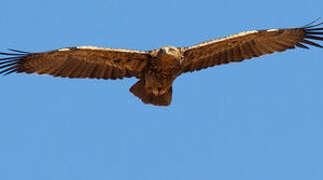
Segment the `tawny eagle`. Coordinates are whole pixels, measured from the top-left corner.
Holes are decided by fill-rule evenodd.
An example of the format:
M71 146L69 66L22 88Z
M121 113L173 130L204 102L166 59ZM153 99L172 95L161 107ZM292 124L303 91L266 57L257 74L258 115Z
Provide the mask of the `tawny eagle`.
M206 42L189 47L176 47L170 46L148 51L142 51L93 47L87 46L64 48L51 51L36 53L31 53L10 49L13 53L7 53L1 52L0 54L8 56L0 59L0 74L9 74L14 72L19 73L23 72L28 73L46 74L58 77L81 78L112 79L121 79L125 77L135 77L139 79L130 89L133 94L141 99L143 103L151 104L161 106L166 106L171 103L172 95L172 85L176 77L186 72L191 72L218 65L234 62L238 62L255 57L276 52L280 52L297 47L309 49L306 45L311 45L322 48L323 46L310 40L314 40L323 41L323 27L317 27L323 24L323 22L315 25L308 25L300 28L278 29L261 30L244 32L223 38Z

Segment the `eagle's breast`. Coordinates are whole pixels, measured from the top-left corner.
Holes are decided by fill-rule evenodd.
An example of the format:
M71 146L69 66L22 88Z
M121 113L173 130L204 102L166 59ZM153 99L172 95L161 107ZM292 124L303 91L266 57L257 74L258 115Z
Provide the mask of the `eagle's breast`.
M168 47L164 47L154 50L152 53L153 57L151 61L145 75L145 84L147 91L151 91L153 94L158 95L164 94L171 87L172 83L175 79L180 73L181 69L181 65L182 55L179 49L175 47L167 46Z

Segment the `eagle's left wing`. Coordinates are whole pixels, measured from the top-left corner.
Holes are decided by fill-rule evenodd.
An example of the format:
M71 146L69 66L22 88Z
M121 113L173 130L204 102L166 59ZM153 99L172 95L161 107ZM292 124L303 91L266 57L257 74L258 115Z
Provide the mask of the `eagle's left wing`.
M311 39L322 41L323 37L321 37L323 28L314 27L323 24L323 22L316 25L303 27L304 28L279 29L275 29L244 32L224 38L210 41L186 48L181 48L184 52L184 59L182 67L182 72L194 71L217 65L225 64L233 62L239 62L247 59L277 52L286 51L284 50L295 48L295 46L303 48L309 48L303 44L311 45L323 48L321 45L308 40Z
M66 48L50 51L38 53L30 53L14 50L16 53L6 53L0 52L0 55L6 55L10 57L0 58L0 74L7 74L15 72L35 73L40 74L46 74L58 77L81 78L113 79L135 76L139 78L142 74L142 70L144 69L151 57L149 52L121 49L103 48L84 46L79 47Z

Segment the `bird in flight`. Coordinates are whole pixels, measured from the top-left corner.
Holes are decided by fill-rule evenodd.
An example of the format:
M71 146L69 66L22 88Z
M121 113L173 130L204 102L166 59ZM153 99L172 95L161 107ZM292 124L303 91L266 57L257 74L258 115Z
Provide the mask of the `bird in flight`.
M0 59L0 74L21 73L34 73L51 75L55 77L110 79L122 79L125 77L135 77L139 79L130 89L130 92L141 99L143 103L161 106L166 106L170 105L172 97L172 85L174 80L183 73L196 71L210 67L233 62L238 62L260 56L277 52L280 52L298 47L308 49L308 45L323 48L323 46L313 41L323 41L323 22L313 25L312 24L299 28L277 29L260 30L244 32L226 37L201 43L188 47L178 47L168 46L148 51L143 51L85 46L65 48L45 52L33 53L10 49L11 52L0 52L0 55L7 56Z

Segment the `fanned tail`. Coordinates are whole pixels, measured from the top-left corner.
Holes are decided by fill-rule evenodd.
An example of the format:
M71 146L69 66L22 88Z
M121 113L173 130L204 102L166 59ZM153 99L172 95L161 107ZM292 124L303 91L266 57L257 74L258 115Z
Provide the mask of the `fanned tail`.
M164 94L160 96L155 96L154 94L150 93L147 92L144 85L145 85L144 80L139 80L138 82L133 85L130 89L130 92L141 99L143 103L147 104L151 104L159 106L166 106L170 105L172 97L172 87Z

